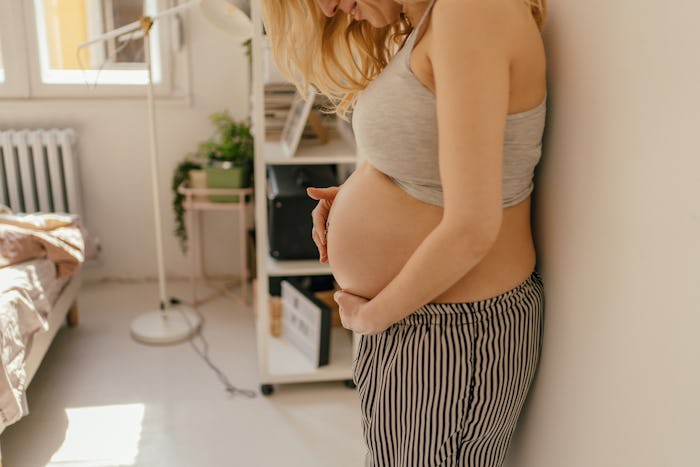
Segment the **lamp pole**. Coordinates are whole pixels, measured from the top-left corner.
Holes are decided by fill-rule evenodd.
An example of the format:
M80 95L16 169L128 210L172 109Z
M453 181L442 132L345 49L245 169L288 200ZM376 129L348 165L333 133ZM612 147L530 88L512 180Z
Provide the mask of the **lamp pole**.
M202 0L193 0L184 4L163 11L153 16L142 16L139 20L104 34L79 45L79 49L85 47L133 32L139 29L143 32L145 62L147 67L147 81L146 85L148 113L149 137L149 147L152 196L155 226L156 251L160 301L158 310L153 310L143 313L131 323L131 335L138 341L149 344L173 344L188 338L198 331L201 325L201 317L193 308L182 305L173 306L169 303L166 286L163 246L163 235L160 203L159 156L151 54L150 47L150 34L155 20L176 14L201 3Z
M159 193L160 189L158 177L159 151L157 134L155 108L152 73L152 65L150 47L150 32L153 25L153 20L148 17L142 17L140 21L142 29L144 33L144 53L147 66L148 83L147 84L147 98L149 118L150 150L150 160L151 164L153 208L155 217L156 245L160 299L160 311L164 313L167 305L167 295L165 279L164 258L162 239L162 222L160 210L160 197ZM167 313L162 317L167 320Z
M159 149L158 142L150 44L150 34L156 17L161 18L172 15L201 2L196 0L163 12L153 17L143 16L138 22L143 33L144 45L144 53L147 69L147 97L149 128L149 149L152 181L151 185L155 226L156 251L160 302L158 311L152 311L142 314L131 323L131 335L138 341L149 344L167 344L176 343L188 338L199 330L201 323L201 317L192 308L180 306L177 310L170 305L167 294L164 263L163 236L160 203L159 162Z
M240 39L247 37L252 29L249 18L235 6L225 0L192 0L185 3L168 9L151 16L142 16L139 20L80 44L79 49L141 29L143 33L144 43L144 54L147 67L147 98L149 122L149 147L152 182L152 192L156 237L156 251L158 272L160 303L159 310L154 310L143 313L131 323L131 334L138 341L150 344L167 344L176 343L188 338L199 330L201 323L201 317L193 308L182 305L173 306L169 303L166 288L160 207L158 157L159 159L155 103L153 87L152 64L150 49L150 32L155 21L199 5L211 22L229 34Z

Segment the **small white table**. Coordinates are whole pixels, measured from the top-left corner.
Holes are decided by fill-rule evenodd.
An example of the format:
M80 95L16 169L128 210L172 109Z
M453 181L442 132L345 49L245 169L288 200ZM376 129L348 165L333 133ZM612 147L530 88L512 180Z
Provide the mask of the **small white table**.
M241 300L245 305L249 304L248 280L250 276L247 259L248 255L247 246L247 228L248 222L246 205L252 201L253 188L230 189L198 188L191 188L183 184L178 187L178 192L186 197L183 202L186 219L186 227L188 235L187 245L190 258L190 278L192 289L192 305L196 306L207 300L198 301L196 288L198 280L196 273L197 263L199 263L199 276L202 282L228 296ZM206 210L219 211L233 211L237 213L239 227L240 249L240 295L235 293L224 287L219 287L211 283L211 279L206 276L203 254L203 238L201 230L201 212ZM209 195L238 195L238 201L232 202L213 202L208 199ZM195 241L195 233L199 240ZM197 213L195 226L195 212Z

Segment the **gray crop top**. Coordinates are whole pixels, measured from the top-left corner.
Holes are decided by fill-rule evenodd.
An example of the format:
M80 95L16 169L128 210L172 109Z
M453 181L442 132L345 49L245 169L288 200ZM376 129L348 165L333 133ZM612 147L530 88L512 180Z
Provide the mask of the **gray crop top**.
M418 32L434 4L433 0L427 8L420 21L407 38L404 44L387 66L359 95L354 108L352 120L359 155L390 178L410 195L427 203L443 206L443 194L438 165L438 138L435 95L419 81L410 69L409 60ZM529 196L534 187L533 179L535 167L541 158L541 142L545 124L546 94L544 100L536 107L523 112L507 115L503 152L503 207L517 204Z

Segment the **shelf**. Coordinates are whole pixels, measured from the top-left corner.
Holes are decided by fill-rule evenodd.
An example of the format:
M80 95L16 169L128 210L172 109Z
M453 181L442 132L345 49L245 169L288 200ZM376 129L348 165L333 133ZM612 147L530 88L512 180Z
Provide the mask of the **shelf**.
M331 269L329 263L321 263L317 260L277 260L268 256L267 264L268 276L292 276L315 275L324 275L331 274Z
M284 154L280 141L266 141L264 144L265 163L277 165L286 164L323 164L346 163L356 163L357 160L355 148L349 143L340 137L330 139L326 144L315 141L302 141L299 146L296 153L293 157L288 157Z
M268 335L268 375L267 381L261 381L266 384L291 382L314 381L347 380L352 379L352 364L354 359L353 342L353 333L341 327L331 327L331 345L328 365L317 368L295 347L287 342L282 338Z
M239 203L225 202L216 202L198 201L190 203L184 202L182 207L186 210L190 209L195 210L220 211L239 211L244 209L245 205ZM249 202L245 203L249 205Z
M191 210L238 211L245 209L247 204L252 202L253 188L193 188L186 186L184 183L178 186L177 192L185 196L185 199L182 203L183 208L187 210ZM197 198L210 196L211 195L239 195L239 201L215 202L208 199L202 200Z
M188 187L183 183L178 186L177 192L184 195L202 196L215 195L242 195L244 196L253 194L253 188L249 187L243 188L198 188Z
M341 327L332 327L331 333L329 364L318 368L290 343L270 335L270 296L264 292L269 286L268 277L332 275L329 263L320 263L318 258L306 260L278 260L271 257L266 246L268 240L267 182L266 165L306 165L339 164L338 177L358 163L357 151L351 137L344 132L347 128L339 126L326 143L311 139L302 140L294 156L289 158L284 152L280 141L266 140L265 103L264 82L281 79L272 69L273 61L264 40L262 13L260 2L251 2L251 17L253 24L253 35L251 116L255 138L255 174L256 178L255 195L256 241L259 245L256 254L259 284L266 284L259 288L256 328L259 379L262 385L319 381L351 380L355 350L359 341L359 336Z

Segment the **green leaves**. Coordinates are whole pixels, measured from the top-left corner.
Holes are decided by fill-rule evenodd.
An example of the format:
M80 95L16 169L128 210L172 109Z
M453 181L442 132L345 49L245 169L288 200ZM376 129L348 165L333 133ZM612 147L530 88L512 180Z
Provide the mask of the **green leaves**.
M184 196L176 191L182 182L189 181L189 171L196 169L202 169L204 165L212 165L216 162L229 162L235 166L248 166L252 184L252 169L254 154L254 141L250 126L247 122L235 121L226 110L210 115L210 120L216 129L208 140L199 143L197 150L194 154L189 154L187 158L178 164L173 175L172 183L173 201L173 207L175 215L175 234L179 240L182 252L187 253L187 233L184 221ZM195 160L190 159L192 156Z
M181 251L187 253L187 233L184 220L184 205L183 207L184 196L176 190L184 182L190 179L189 174L191 170L202 169L201 164L187 160L184 160L178 164L173 175L171 187L173 194L173 207L175 215L175 229L174 233L179 240Z
M208 140L200 144L196 155L200 158L211 161L227 161L231 162L235 165L243 166L251 163L254 156L254 142L249 123L235 121L227 111L211 114L210 119L216 129L214 135Z

